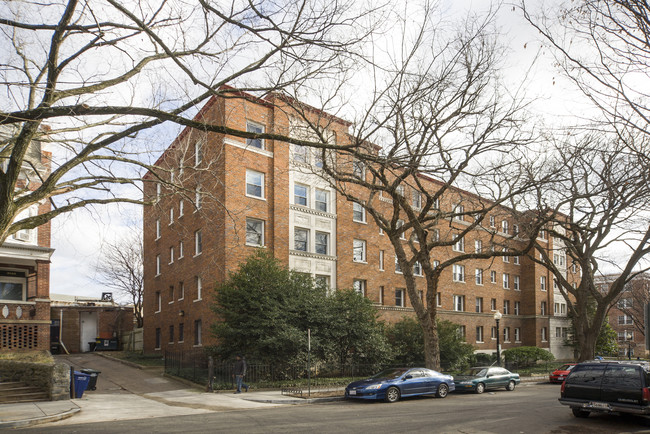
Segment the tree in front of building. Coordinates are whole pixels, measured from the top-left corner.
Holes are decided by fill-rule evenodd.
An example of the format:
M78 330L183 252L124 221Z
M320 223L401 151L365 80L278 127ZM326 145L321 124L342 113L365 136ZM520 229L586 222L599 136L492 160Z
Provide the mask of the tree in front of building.
M215 354L222 359L227 359L239 353L245 354L249 360L278 365L305 364L308 352L308 329L311 335L311 359L342 364L349 363L372 363L385 360L387 348L381 325L377 320L377 313L370 301L351 291L339 291L329 296L325 287L316 284L310 276L290 270L268 253L260 251L251 256L221 284L217 285L213 310L217 315L217 320L210 326L218 342L214 350Z
M594 347L594 355L605 356L616 356L619 350L619 346L617 334L610 324L607 318L605 318L600 328ZM565 345L573 347L577 357L579 357L580 345L579 341L576 339L575 328L575 320L570 313L571 325L569 332L565 341ZM595 310L592 306L591 310L592 312Z

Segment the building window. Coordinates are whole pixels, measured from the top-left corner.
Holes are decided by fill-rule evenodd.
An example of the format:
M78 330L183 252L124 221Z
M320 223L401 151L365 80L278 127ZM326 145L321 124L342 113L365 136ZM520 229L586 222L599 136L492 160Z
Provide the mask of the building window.
M441 293L437 292L439 293L436 293L436 305L437 307L441 307L442 305L441 297Z
M156 328L155 331L155 349L160 349L161 347L161 330L160 328Z
M455 264L454 266L453 264L453 281L458 282L465 282L465 267L462 265Z
M482 253L482 241L480 240L475 240L475 253Z
M459 235L457 235L455 239L455 242L453 246L453 250L459 252L464 252L464 237Z
M503 220L502 223L502 231L504 234L508 234L509 232L509 223L507 220Z
M454 311L464 312L464 303L465 297L461 295L454 295L453 297L454 307Z
M156 304L155 309L155 313L157 313L161 312L162 301L161 298L161 292L159 291L158 290L155 294L156 298L155 299Z
M509 280L510 282L509 274L507 273L503 273L503 288L506 289L510 289Z
M483 285L483 269L475 269L475 281L477 285Z
M179 323L178 332L178 342L180 343L184 342L184 323Z
M491 300L491 311L496 311L496 300L497 299L493 298Z
M356 158L353 162L353 176L354 176L361 180L365 180L365 167L362 161L356 160Z
M519 291L520 289L520 276L516 275L513 278L513 286L514 290Z
M322 288L329 290L330 288L330 280L329 276L325 275L316 275L315 278L316 283Z
M380 271L384 271L384 259L385 253L384 255L384 250L380 250L379 253L379 269Z
M515 301L514 304L514 315L520 315L520 301Z
M514 264L516 265L520 265L520 256L514 256L513 259Z
M380 305L384 305L384 286L380 286L379 289L379 303Z
M197 297L195 300L195 301L202 300L202 279L200 276L196 276L195 279L197 291Z
M170 325L169 328L169 343L174 343L174 325Z
M504 300L503 305L503 314L508 315L506 314L510 314L510 301L508 300Z
M362 240L354 239L353 242L353 262L366 262L366 241Z
M412 207L417 210L421 209L422 199L421 193L419 191L413 190L412 191Z
M170 225L173 224L174 220L174 208L172 207L169 212L169 223Z
M160 255L157 255L156 258L156 276L159 276L161 272L161 260Z
M432 237L433 241L438 242L440 239L440 231L439 229L435 229L434 228Z
M184 214L184 201L181 199L179 202L179 218L183 216Z
M620 298L617 303L617 307L620 309L627 309L632 308L633 304L633 299L627 298Z
M198 346L202 345L202 322L199 318L199 320L195 320L194 325L194 346Z
M464 206L459 204L455 206L453 211L455 215L454 215L453 219L459 221L463 221L464 219Z
M476 341L477 343L481 343L484 342L483 333L483 326L477 326L476 329Z
M354 202L353 203L353 221L363 223L367 222L366 221L366 212L364 207L360 203Z
M510 342L510 327L504 327L503 336L504 342Z
M158 203L161 197L161 191L162 187L160 183L157 183L156 186L156 197L155 202Z
M180 241L179 244L179 254L178 258L180 259L184 257L184 245L183 241Z
M546 301L542 301L540 305L540 314L542 315L546 315L546 310L547 312L546 305Z
M399 230L400 229L404 226L404 221L400 219L399 219L396 224L396 228ZM405 231L402 231L400 234L400 239L402 240L406 240L406 236Z
M402 307L404 307L404 289L396 289L395 292L395 306Z
M264 221L262 220L250 218L246 218L246 245L259 247L264 245Z
M492 340L496 340L497 334L497 330L495 326L492 326L491 329L491 338Z
M547 327L542 327L541 332L541 340L542 342L546 342L548 340L547 331Z
M324 232L315 232L315 253L326 255L330 254L329 253L329 234Z
M496 271L492 270L491 272L490 270L490 277L491 283L496 284L497 282L497 275Z
M156 222L156 240L161 238L161 224L159 219L157 219Z
M307 163L308 159L308 148L304 146L295 144L293 146L293 158L294 162L303 163Z
M402 273L402 269L397 256L395 256L395 272L400 274Z
M264 126L262 125L247 121L246 125L247 129L247 132L257 134L264 134ZM247 138L247 145L250 146L261 149L264 149L264 144L263 139L259 138Z
M195 256L200 255L202 252L202 231L198 229L195 233Z
M294 228L294 250L307 252L308 248L309 230L300 228Z
M195 142L195 166L198 166L201 162L203 157L202 150L203 141L200 139Z
M541 291L546 291L546 276L540 276L540 287Z
M521 342L521 335L520 328L516 327L518 328L514 328L514 336L515 342Z
M517 224L513 224L513 236L517 236L519 233L519 225Z
M199 191L200 187L197 187L197 189L195 193L195 207L197 210L202 208L202 199L203 195L201 191L200 190Z
M466 327L463 325L459 325L457 328L457 335L459 339L464 339L466 336Z
M627 315L621 315L619 316L618 317L618 324L621 325L632 325L633 323L633 318Z
M416 261L413 266L413 274L416 276L422 276L422 268L421 264L417 261Z
M316 210L323 212L328 212L329 194L328 190L319 189L315 189L315 206Z
M302 206L308 206L308 187L304 185L298 184L294 184L294 204Z
M502 257L504 263L509 263L510 261L510 257L508 256L502 256ZM503 253L506 254L507 254L508 250L508 248L506 247L503 248Z
M174 248L172 245L169 249L169 251L170 259L169 264L172 264L174 261Z
M250 197L260 198L264 198L264 174L262 173L251 170L246 170L246 195Z
M366 292L366 281L364 280L360 280L357 279L353 280L353 290L357 293L363 296L365 296Z
M178 300L183 300L184 298L185 293L184 282L180 281L182 282L179 282L179 296Z
M476 301L475 310L477 313L481 313L483 310L483 298L481 297L476 297Z

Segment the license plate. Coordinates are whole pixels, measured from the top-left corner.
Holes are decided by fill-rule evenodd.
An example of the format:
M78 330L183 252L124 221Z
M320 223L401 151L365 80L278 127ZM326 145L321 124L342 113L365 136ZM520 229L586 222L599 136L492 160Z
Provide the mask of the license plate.
M564 380L564 377L560 376L559 378L558 376L558 380Z
M589 407L597 409L605 409L609 410L610 408L609 404L600 402L590 402L589 405Z
M355 395L357 394L356 390L350 390L349 393L349 395Z

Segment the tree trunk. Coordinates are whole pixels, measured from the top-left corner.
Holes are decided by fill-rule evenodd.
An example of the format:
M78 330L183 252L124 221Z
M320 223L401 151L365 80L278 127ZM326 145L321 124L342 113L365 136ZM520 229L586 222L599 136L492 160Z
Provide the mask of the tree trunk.
M440 369L439 339L437 328L434 319L432 319L430 314L427 314L427 318L426 321L419 321L423 329L424 339L424 344L425 366L426 368L439 371Z

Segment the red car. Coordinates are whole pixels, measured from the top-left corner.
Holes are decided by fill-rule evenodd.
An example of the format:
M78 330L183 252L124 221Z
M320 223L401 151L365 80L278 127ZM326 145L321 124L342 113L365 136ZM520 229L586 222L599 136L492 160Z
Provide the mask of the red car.
M549 375L549 381L552 383L562 383L566 378L570 371L577 363L568 363L563 365L559 368Z

